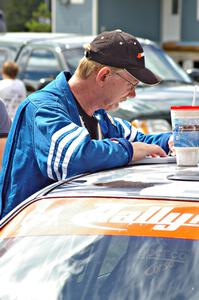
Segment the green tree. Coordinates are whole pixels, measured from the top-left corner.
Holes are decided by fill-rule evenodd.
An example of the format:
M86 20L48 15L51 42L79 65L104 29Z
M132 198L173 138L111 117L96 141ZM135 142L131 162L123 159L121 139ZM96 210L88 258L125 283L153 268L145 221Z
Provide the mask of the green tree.
M4 6L4 10L6 18L7 24L7 31L14 31L12 32L19 31L27 31L27 29L25 25L27 21L31 19L32 17L32 12L35 11L40 3L44 1L41 0L7 0L3 2Z
M32 19L25 24L29 31L36 32L51 32L51 14L47 7L46 3L40 3L37 10L33 12L32 17Z

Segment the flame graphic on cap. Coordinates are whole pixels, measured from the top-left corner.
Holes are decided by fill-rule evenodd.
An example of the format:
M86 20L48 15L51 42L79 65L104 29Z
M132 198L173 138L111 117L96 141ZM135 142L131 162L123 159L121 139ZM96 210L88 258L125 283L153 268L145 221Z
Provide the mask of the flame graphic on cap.
M137 54L137 58L140 59L144 56L144 52L139 53Z

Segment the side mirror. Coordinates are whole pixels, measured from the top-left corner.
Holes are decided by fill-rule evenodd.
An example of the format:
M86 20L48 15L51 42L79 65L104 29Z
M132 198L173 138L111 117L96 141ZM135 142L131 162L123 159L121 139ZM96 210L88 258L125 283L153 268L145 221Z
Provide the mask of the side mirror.
M199 82L199 69L197 68L190 68L192 69L187 69L186 71L189 76L190 76L193 81Z

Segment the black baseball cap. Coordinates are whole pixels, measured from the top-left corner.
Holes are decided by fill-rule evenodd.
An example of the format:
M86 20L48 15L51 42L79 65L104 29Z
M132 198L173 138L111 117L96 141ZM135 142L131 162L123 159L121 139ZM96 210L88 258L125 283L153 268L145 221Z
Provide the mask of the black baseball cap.
M125 69L138 80L146 84L153 85L159 83L159 80L155 74L151 71L145 67L145 63L144 52L142 47L137 39L132 35L128 33L124 32L120 30L116 30L112 31L106 31L99 34L90 44L90 49L86 51L85 56L89 59L104 65Z

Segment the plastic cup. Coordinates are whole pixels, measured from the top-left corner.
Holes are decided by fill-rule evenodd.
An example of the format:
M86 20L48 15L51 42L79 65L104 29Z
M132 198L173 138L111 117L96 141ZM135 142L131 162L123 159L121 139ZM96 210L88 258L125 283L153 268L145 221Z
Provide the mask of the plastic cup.
M171 116L172 126L174 141L174 148L176 152L176 160L178 166L197 166L199 159L199 106L171 106Z

